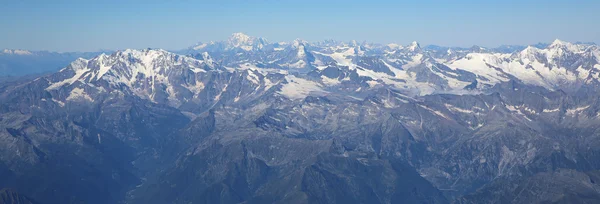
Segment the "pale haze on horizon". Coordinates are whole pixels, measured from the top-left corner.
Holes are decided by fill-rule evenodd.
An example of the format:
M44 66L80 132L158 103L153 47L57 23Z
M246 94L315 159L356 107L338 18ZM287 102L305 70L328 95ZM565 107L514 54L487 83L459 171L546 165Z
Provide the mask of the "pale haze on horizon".
M576 0L484 1L465 0L449 1L395 1L387 0L363 1L318 1L314 0L296 1L190 1L165 2L161 1L64 1L0 1L0 29L0 48L60 51L94 51L105 49L147 48L180 49L202 42L225 40L234 32L242 32L252 36L263 37L272 42L287 41L299 38L309 41L332 39L343 41L357 40L370 42L407 44L415 40L424 45L432 45L469 47L473 45L492 47L502 45L527 45L559 39L572 42L600 42L600 30L597 13L600 8L600 0Z

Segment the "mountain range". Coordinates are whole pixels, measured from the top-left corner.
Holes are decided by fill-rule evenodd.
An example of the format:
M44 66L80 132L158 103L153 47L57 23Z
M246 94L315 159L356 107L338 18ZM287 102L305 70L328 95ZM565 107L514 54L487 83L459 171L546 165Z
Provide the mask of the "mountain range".
M526 46L451 48L435 46L421 47L416 41L407 45L328 41L312 43L299 39L289 42L272 43L265 39L235 33L227 41L200 43L175 52L158 49L129 49L74 59L60 70L40 76L0 81L0 178L0 188L11 188L11 193L41 203L595 203L600 202L600 88L600 49L598 45L557 40L551 43ZM7 50L4 55L22 55L30 52Z

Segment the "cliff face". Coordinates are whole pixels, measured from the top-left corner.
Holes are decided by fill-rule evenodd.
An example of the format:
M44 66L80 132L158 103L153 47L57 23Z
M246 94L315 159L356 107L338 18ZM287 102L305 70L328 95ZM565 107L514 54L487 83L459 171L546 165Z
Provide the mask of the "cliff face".
M35 202L29 198L25 196L21 195L13 189L9 189L5 188L0 190L0 204L37 204L37 202Z

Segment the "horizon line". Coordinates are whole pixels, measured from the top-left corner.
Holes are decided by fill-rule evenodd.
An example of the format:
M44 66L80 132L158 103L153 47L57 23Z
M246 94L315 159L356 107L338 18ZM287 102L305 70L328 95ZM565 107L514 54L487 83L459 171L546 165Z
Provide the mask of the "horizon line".
M226 42L233 37L240 34L252 38L265 40L268 44L283 43L281 42L289 43L298 40L302 40L311 43L311 44L329 41L334 41L338 43L348 43L357 42L358 44L387 45L393 44L402 46L409 45L416 42L422 47L427 47L434 46L442 48L454 48L467 49L475 47L488 48L494 49L495 48L499 48L505 46L525 46L523 47L538 45L549 45L557 41L570 43L572 44L595 45L600 45L596 42L574 41L576 42L562 40L558 38L551 42L541 42L525 44L503 44L495 46L482 46L475 44L468 46L452 46L436 44L425 44L424 46L418 41L411 41L406 44L401 44L394 42L383 43L366 40L338 40L331 38L312 41L304 40L301 38L285 41L269 41L268 38L248 35L243 32L234 32L227 38L219 40L203 41L199 41L189 46L183 48L169 49L158 47L150 47L134 48L130 47L126 48L114 48L116 49L99 48L95 50L88 50L86 51L82 50L60 51L48 49L33 49L11 48L0 48L3 54L7 49L12 51L19 50L33 52L65 53L82 53L105 52L111 52L130 49L142 50L143 49L162 49L171 52L175 52L188 49L201 44L215 43Z

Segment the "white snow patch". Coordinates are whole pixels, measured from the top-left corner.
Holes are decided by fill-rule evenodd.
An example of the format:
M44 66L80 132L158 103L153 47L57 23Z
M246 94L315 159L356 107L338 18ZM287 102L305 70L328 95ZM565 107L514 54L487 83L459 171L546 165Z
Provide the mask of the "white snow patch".
M64 107L65 106L64 102L60 101L57 100L53 98L52 101L56 103L61 107Z
M289 75L284 77L288 83L283 85L279 93L291 99L302 99L314 92L321 93L328 93L322 89L321 85L312 81L296 77L292 75Z
M529 108L530 107L525 106L524 105L522 109L525 111L530 113L531 114L536 114L538 113L534 110Z
M433 113L446 119L451 120L450 117L447 116L439 111L435 110L432 109L426 106L419 104L417 105Z
M256 84L260 84L260 79L254 72L254 70L247 70L248 76L247 74L246 79Z
M557 112L561 109L557 108L555 109L544 109L543 112L546 113Z
M80 100L85 100L91 102L95 101L86 93L84 89L77 87L75 88L73 88L69 95L66 99L67 101Z
M469 114L475 113L472 110L464 109L448 104L445 104L446 107L450 110L454 112L457 112Z
M99 79L111 69L110 65L108 66L106 66L106 63L103 63L104 59L105 61L107 57L108 56L103 53L98 57L96 62L97 62L99 67L98 74L94 77L97 79Z
M524 107L523 109L528 109L527 107L521 106L515 106L509 105L505 105L506 108L512 112L516 112L519 115L523 116L526 120L531 121L533 120L531 119L525 114L521 111L521 108ZM530 109L528 110L532 111L534 110L530 110Z
M582 111L585 110L590 107L589 105L587 106L579 107L572 109L567 109L567 114L569 115L573 115L577 114L577 113Z
M453 69L459 69L471 72L477 75L485 77L489 81L479 80L483 83L489 84L493 84L510 80L505 77L498 71L490 67L489 68L489 64L497 64L501 62L500 58L507 56L497 54L479 53L470 53L465 57L447 64L447 66Z
M194 47L193 46L193 50L199 50L204 48L208 46L208 44L204 43L199 45L198 45Z
M280 64L280 66L284 67L295 68L303 68L308 64L303 60L298 60L297 62L293 63Z
M325 76L321 76L322 81L325 85L334 86L332 85L337 85L341 83L340 81L334 78L333 79Z
M377 86L378 84L379 86L379 82L371 80L366 82L369 86L370 87L372 88Z
M240 46L240 48L247 51L251 51L252 50L252 46L251 46L245 45L247 46Z
M331 57L332 58L336 61L338 65L351 67L349 68L352 69L350 70L355 69L356 65L352 63L350 56L354 56L355 54L354 48L347 48L345 51L341 52L335 52L331 54L328 54L316 52L314 53L318 54Z
M50 84L51 85L45 89L48 90L53 90L61 87L67 84L72 84L76 81L80 79L79 78L90 70L87 66L87 62L89 61L81 58L70 64L71 68L75 71L75 74L70 78L57 82ZM64 68L63 70L60 71L64 71Z

